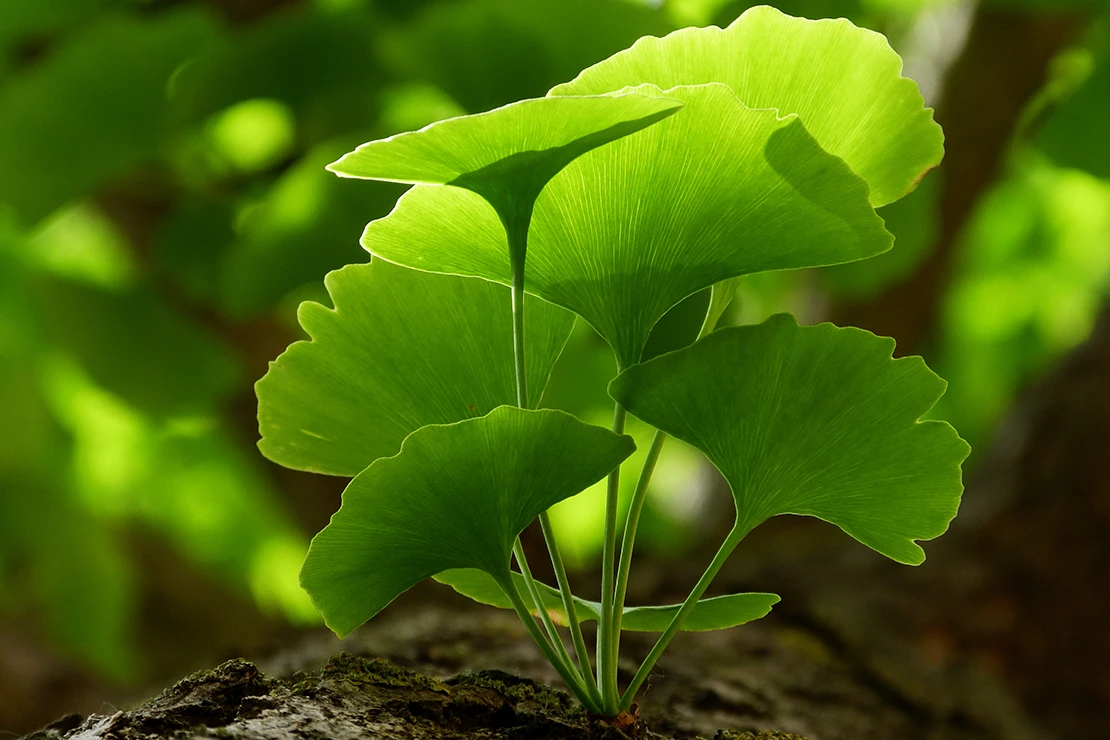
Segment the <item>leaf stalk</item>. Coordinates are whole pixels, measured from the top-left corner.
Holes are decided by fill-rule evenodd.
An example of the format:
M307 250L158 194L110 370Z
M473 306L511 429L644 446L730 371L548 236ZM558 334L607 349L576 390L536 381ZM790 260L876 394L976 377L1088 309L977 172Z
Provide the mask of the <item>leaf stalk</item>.
M622 621L635 538L641 513L650 481L667 437L665 433L657 430L654 435L635 489L626 519L616 576L615 597L611 628L615 644L613 651L619 655L619 644L621 633Z
M555 574L579 664L581 674L592 697L600 706L601 696L595 680L588 650L584 638L566 571L550 520L546 511L539 515L541 527L552 561Z
M554 648L544 635L536 621L528 610L510 574L506 572L499 580L499 584L505 594L510 600L516 613L539 648L580 702L591 712L601 713L601 709L595 702L572 670L560 660Z
M679 632L684 621L692 611L728 558L750 529L749 525L742 525L738 522L725 539L707 568L682 605L679 611L659 638L639 668L620 700L620 708L625 711L629 709L637 693L661 655L675 635Z
M626 518L621 547L619 564L617 569L614 605L611 630L614 642L613 652L619 656L619 644L632 555L639 521L646 498L648 488L663 447L668 435L660 430L656 430L638 480ZM696 342L715 330L724 311L731 299L736 283L732 282L728 287L729 292L716 311L710 307L694 342ZM624 697L621 698L622 709L628 709L624 706Z
M513 548L513 553L524 579L526 587L533 602L549 639L549 643L566 669L574 676L576 685L585 690L585 685L582 676L575 667L571 658L544 603L536 582L532 574L518 536Z
M601 592L602 612L598 627L597 649L599 681L604 708L610 716L618 715L617 656L619 637L613 633L615 592L616 538L620 480L620 465L608 475L602 559L602 581ZM612 430L619 435L624 431L627 412L618 402L614 408Z
M580 622L578 618L569 581L556 537L547 512L539 514L541 528L550 557L572 637L580 671L576 669L546 609L526 561L518 537L514 552L537 609L541 615L553 648L577 680L578 688L588 694L594 707L600 712L601 695L594 677ZM525 355L524 310L525 265L528 233L532 209L530 205L517 219L503 218L510 253L512 322L517 405L522 408L529 408Z

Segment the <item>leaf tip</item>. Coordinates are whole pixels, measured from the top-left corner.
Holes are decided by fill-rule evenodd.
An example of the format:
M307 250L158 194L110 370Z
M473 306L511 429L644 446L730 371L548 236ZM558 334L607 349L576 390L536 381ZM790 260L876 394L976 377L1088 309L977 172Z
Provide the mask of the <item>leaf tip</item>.
M894 559L903 564L913 566L918 566L924 563L926 559L925 551L916 542L910 541L906 550L905 557L899 557Z

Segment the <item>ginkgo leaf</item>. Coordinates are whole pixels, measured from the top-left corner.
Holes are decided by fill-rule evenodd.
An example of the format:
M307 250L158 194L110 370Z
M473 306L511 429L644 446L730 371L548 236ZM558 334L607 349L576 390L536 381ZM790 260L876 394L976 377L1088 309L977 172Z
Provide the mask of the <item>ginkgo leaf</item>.
M332 630L343 636L379 612L396 597L421 580L451 568L476 568L490 574L502 584L509 584L510 549L522 529L542 511L596 482L631 454L635 446L631 438L580 421L565 412L550 410L527 410L502 405L485 416L448 425L427 426L409 434L397 456L376 460L353 480L344 492L342 505L328 526L313 539L301 573L301 583Z
M549 180L570 162L590 150L640 130L678 111L682 103L662 96L650 97L638 94L529 99L513 103L488 112L449 119L432 124L420 130L366 143L327 167L340 176L420 184L453 185L478 193L491 204L506 224L525 225L536 197Z
M714 631L738 626L765 617L780 599L777 595L765 593L744 593L701 599L682 623L682 631ZM435 580L450 586L459 593L481 603L505 609L513 608L512 603L495 580L485 572L473 569L457 569L443 572L435 576ZM663 632L681 608L681 604L658 606L624 607L622 621L622 631ZM566 618L559 590L540 582L536 582L546 609L565 625ZM601 603L575 597L576 614L581 621L597 621L601 616ZM526 593L526 584L522 575L514 571L513 576L521 593Z
M924 561L924 553L914 540L929 540L942 534L957 511L962 490L960 465L970 448L946 422L917 420L942 396L946 383L927 368L920 357L891 358L895 341L861 330L824 324L801 328L790 315L779 314L758 325L722 329L686 348L626 370L610 384L610 394L632 414L701 450L729 481L736 504L738 537L778 513L808 515L833 523L860 542L897 561L913 565Z
M314 340L294 343L271 365L268 373L256 386L259 403L260 448L267 457L287 467L329 474L354 476L375 459L396 453L406 435L425 425L450 423L484 415L497 406L515 401L512 334L509 290L488 281L422 273L375 260L369 264L349 266L329 274L325 283L336 309L313 303L302 304L299 314L301 324ZM531 403L539 402L549 375L572 329L574 318L568 312L536 299L528 298L527 350Z
M638 362L651 328L674 304L700 289L742 274L849 262L889 250L892 240L868 201L867 185L838 158L824 151L795 116L780 119L774 111L749 109L724 85L710 84L670 89L665 94L686 104L680 114L582 156L553 178L537 201L529 235L526 289L584 317L612 345L623 368ZM361 242L369 252L393 262L428 271L479 276L507 284L511 279L506 237L496 215L476 195L460 189L416 187L404 195L390 216L369 224ZM648 85L637 90L664 95Z
M782 115L795 114L824 149L838 156L869 183L871 202L877 207L898 199L913 189L924 174L938 164L943 154L943 136L914 81L901 76L902 61L881 34L857 27L845 19L813 21L789 16L768 6L750 8L725 30L715 27L681 29L662 38L644 37L629 48L583 71L575 80L553 88L551 95L597 94L647 83L663 88L712 82L727 84L748 107L775 109Z
M522 155L533 156L536 166L553 174L582 153L608 142L639 130L678 111L682 103L662 96L624 95L567 97L557 101L549 97L519 101L488 112L452 118L430 124L422 129L363 144L326 168L340 176L417 184L456 184L460 179L467 183L477 174L501 163L515 162ZM505 172L512 172L515 168L507 164Z
M726 629L758 620L769 614L773 606L781 600L778 595L767 593L740 593L700 599L681 624L681 630L690 632L711 631ZM625 607L621 626L623 631L654 632L664 632L681 609L682 604L636 607ZM601 605L591 601L591 619L599 619Z

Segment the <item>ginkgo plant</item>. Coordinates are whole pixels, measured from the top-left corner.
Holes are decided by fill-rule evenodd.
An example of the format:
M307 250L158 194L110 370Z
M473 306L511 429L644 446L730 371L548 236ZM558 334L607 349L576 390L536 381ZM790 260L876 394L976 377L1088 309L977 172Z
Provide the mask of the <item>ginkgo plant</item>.
M692 28L639 42L540 97L365 144L328 167L339 176L414 183L388 216L368 224L361 241L374 259L330 273L325 282L335 308L305 302L298 318L312 340L297 342L275 361L257 387L262 452L284 466L353 478L331 523L313 539L300 579L330 628L345 636L423 578L434 577L477 601L513 610L582 705L603 716L626 712L661 654L678 631L726 629L767 615L778 596L760 593L702 597L744 535L773 515L793 514L819 517L896 562L919 565L925 556L917 542L941 535L957 512L966 444L944 421L920 421L946 387L918 356L893 359L894 341L852 328L801 326L787 314L750 326L715 328L743 275L843 263L878 255L894 243L875 209L907 194L942 157L942 135L914 82L901 76L901 61L882 36L841 21L808 21L758 6L726 28ZM725 476L735 500L736 524L682 604L629 608L625 602L637 525L651 478L668 435L695 446ZM607 387L615 408L611 430L542 406L544 388L577 317L588 322L614 351L617 375ZM547 509L608 476L600 601L573 595ZM648 334L671 306L710 286L711 300L701 331L682 349L643 361ZM636 447L623 432L627 412L656 428L619 539L617 493L622 464ZM624 629L662 633L628 686L618 687L617 656ZM537 518L549 550L557 584L541 584L532 575L518 535ZM592 661L580 625L597 620L596 658ZM567 626L572 655L555 619Z

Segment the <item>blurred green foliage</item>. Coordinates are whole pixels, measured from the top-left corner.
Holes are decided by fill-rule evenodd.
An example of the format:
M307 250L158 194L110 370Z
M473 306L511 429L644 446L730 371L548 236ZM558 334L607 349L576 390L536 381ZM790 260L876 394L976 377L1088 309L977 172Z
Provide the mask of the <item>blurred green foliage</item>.
M962 434L972 442L985 441L1021 387L1089 334L1095 314L1110 285L1110 183L1077 170L1060 169L1047 164L1037 153L1025 152L1014 161L1011 175L987 193L964 234L957 273L943 304L941 352L935 364L950 382L949 392L934 413L959 425Z
M280 3L132 0L11 0L0 4L0 587L0 618L27 626L78 660L118 679L140 677L146 667L136 637L143 596L137 537L152 534L212 578L253 597L261 608L299 624L316 619L295 577L309 541L278 478L253 447L251 385L295 334L294 310L301 298L326 299L322 281L327 271L369 258L357 245L364 224L389 212L403 187L335 179L322 166L360 142L536 95L647 34L661 35L682 24L730 21L749 4L727 0L375 0L322 0ZM936 368L951 384L939 413L975 443L986 440L1020 388L1086 335L1110 278L1110 67L1104 21L1061 57L1013 147L1003 176L983 199L959 241L957 263L934 333ZM937 244L943 171L928 176L914 194L880 212L897 238L894 250L871 261L819 271L754 276L742 282L728 320L748 324L779 310L794 310L803 321L823 320L828 306L868 299L911 277ZM663 458L640 532L657 547L680 547L706 507L701 457L674 443ZM598 391L615 372L612 356L593 330L580 321L551 382L550 397L585 420L607 426L612 402ZM778 8L808 17L844 16L887 33L898 50L918 49L924 20L959 4L952 0L783 0ZM586 563L600 543L603 493L592 488L552 511L570 560ZM648 352L676 348L693 338L708 296L694 296L662 319ZM1058 3L995 0L1050 12ZM1105 2L1075 0L1069 8L1105 9ZM629 424L645 450L645 429Z

